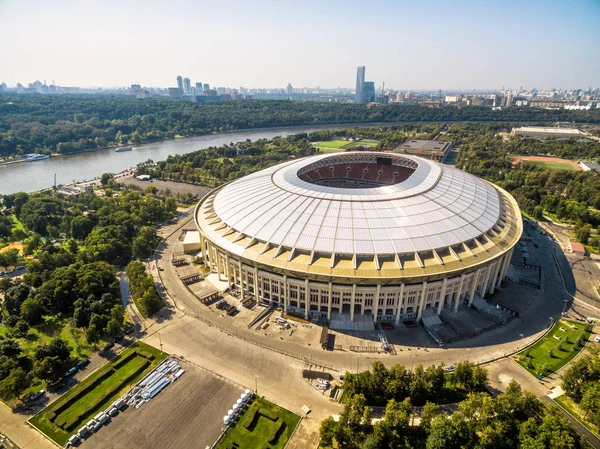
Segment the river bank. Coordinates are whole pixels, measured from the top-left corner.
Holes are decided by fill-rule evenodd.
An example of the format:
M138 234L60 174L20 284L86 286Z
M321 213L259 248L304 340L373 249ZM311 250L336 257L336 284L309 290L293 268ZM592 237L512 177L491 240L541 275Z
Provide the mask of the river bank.
M268 127L244 129L187 136L179 136L171 138L134 143L126 143L130 146L138 145L139 146L179 140L180 139L191 139L201 137L219 135L233 135L246 132L255 131L271 131L297 129L306 129L308 128L317 130L322 129L346 128L391 125L430 124L452 124L469 123L469 121L442 121L410 121L388 122L369 122L329 124L317 125L297 125L278 127ZM100 148L91 148L65 153L51 153L50 157L57 157L68 156L92 152L114 150L123 145L113 145ZM527 125L535 124L535 122L517 121L470 121L476 123L515 123ZM8 165L16 163L26 162L25 158L20 160L0 161L0 166Z

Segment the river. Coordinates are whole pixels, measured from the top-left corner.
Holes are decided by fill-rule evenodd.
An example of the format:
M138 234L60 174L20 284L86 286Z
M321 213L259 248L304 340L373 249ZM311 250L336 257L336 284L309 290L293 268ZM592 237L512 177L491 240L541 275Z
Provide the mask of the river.
M49 159L31 162L25 162L0 166L0 194L7 194L23 191L28 193L52 187L55 173L57 184L67 184L76 181L91 180L106 172L117 173L150 159L156 162L165 159L170 155L188 153L214 146L249 140L269 139L279 136L286 136L304 132L313 132L317 130L343 128L357 125L327 125L329 126L294 127L238 131L234 132L170 140L145 144L135 145L132 151L117 153L112 149L101 150L54 157Z

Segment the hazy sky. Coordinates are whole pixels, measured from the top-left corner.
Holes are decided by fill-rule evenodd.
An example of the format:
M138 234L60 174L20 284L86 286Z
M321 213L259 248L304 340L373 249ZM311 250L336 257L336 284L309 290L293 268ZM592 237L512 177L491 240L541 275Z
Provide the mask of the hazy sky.
M534 0L358 1L310 0L289 1L233 0L208 1L198 0L0 0L0 80L11 86L19 82L26 84L39 79L65 86L121 86L137 83L147 86L174 87L177 74L215 86L240 87L283 87L290 81L293 86L354 87L356 66L366 65L366 79L397 89L459 89L513 87L564 88L600 86L600 0L538 1Z

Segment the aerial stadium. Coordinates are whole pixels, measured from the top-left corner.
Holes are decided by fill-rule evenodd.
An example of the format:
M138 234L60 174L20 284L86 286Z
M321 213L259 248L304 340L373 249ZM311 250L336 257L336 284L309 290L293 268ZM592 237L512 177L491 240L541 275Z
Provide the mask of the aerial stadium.
M244 177L213 190L200 201L195 210L195 221L199 231L202 256L209 266L243 294L253 295L261 302L282 306L286 312L301 314L307 319L316 316L379 321L421 320L424 314L441 313L444 308L458 309L459 305L470 305L475 297L492 293L506 275L513 249L522 234L522 218L516 201L503 189L458 169L419 157L384 152L347 152L313 156L287 162Z

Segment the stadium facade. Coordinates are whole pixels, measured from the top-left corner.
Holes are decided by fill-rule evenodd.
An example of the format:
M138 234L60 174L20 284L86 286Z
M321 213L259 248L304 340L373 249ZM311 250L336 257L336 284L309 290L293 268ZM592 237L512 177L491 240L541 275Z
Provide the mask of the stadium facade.
M439 314L445 308L457 309L460 304L471 304L475 296L493 292L506 274L514 247L522 233L522 218L516 201L501 188L455 168L414 156L372 152L350 152L315 156L291 161L257 172L213 190L200 201L194 214L200 234L202 254L208 265L242 293L256 295L261 302L276 303L288 311L310 316L343 313L352 321L357 314L368 315L374 320L399 321L403 319L420 319L427 308Z

